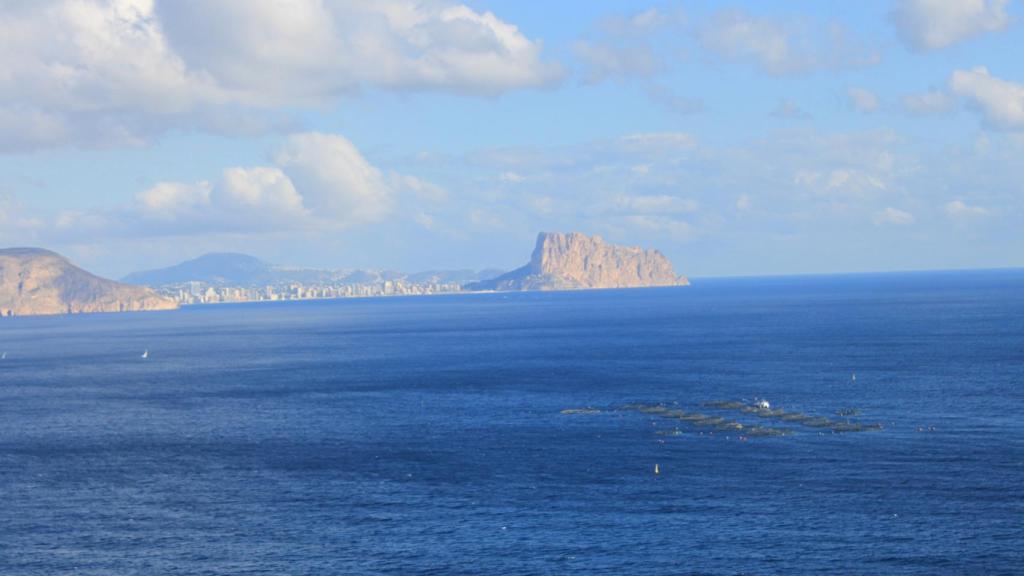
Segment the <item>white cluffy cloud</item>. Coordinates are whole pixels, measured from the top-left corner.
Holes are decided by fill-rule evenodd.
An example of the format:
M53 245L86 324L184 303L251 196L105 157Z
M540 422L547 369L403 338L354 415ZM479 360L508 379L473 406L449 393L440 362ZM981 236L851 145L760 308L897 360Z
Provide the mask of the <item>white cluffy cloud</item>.
M139 236L179 236L222 233L261 234L289 231L339 230L362 224L378 222L391 215L397 196L408 193L410 204L422 199L435 204L445 200L445 190L412 176L393 173L386 177L361 154L352 143L338 134L304 133L288 137L275 156L275 166L227 167L215 182L160 182L137 194L130 204L114 209L94 212L66 212L57 217L56 229L70 240L108 235Z
M980 111L988 124L996 128L1005 129L1024 129L1024 85L1019 84L992 76L985 67L977 67L970 70L957 70L951 75L950 84L952 92L967 99L971 105Z
M379 170L368 162L350 141L338 135L315 133L308 133L289 137L285 144L275 157L276 164L286 171L302 192L304 203L319 216L346 222L371 222L379 219L390 210L392 199L392 191Z
M898 0L892 14L893 21L900 36L907 45L917 50L930 50L942 48L984 33L1002 30L1012 21L1005 10L1010 0Z
M173 182L161 182L137 194L135 198L135 206L139 215L145 218L164 221L172 221L201 210L205 210L209 207L213 190L209 182L204 181L192 184Z
M541 44L524 36L518 28L488 12L478 12L447 0L390 0L370 3L357 0L248 0L45 0L4 3L0 39L0 152L69 144L102 145L136 145L171 127L202 125L210 129L231 130L226 124L243 122L239 130L251 129L252 122L238 117L238 108L255 111L272 107L316 105L366 87L394 90L435 90L476 94L495 94L515 89L550 85L562 76L560 65L541 59Z
M275 167L258 167L248 168L236 167L225 170L222 176L221 197L229 207L256 212L266 211L285 216L307 216L303 196L297 191L291 178L280 169Z

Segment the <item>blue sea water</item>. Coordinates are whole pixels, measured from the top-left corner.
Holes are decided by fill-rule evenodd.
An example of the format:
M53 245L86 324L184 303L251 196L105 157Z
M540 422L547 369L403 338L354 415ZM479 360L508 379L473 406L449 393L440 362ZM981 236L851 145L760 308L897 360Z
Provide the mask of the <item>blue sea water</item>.
M165 313L3 319L0 326L0 436L0 575L46 574L1014 574L1024 567L1024 271L706 280L687 288L557 293L498 294L196 307ZM706 401L768 398L774 407L837 419L836 409L855 408L857 422L883 423L882 431L846 433L772 421L793 434L755 439L621 408L635 402L715 414ZM754 415L734 411L728 416L749 425L767 423ZM599 413L561 414L563 408L598 407Z

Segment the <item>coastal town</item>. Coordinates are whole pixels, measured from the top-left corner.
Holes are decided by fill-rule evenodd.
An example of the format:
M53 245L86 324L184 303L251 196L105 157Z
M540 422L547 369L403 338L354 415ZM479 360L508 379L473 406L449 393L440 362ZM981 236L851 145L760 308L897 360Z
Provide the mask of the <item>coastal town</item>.
M160 286L156 288L157 293L175 301L180 305L276 301L308 300L371 297L424 295L462 292L461 284L454 282L431 282L419 283L400 280L387 280L382 282L341 284L306 284L294 282L283 284L247 287L214 285L198 281L194 281L178 284Z

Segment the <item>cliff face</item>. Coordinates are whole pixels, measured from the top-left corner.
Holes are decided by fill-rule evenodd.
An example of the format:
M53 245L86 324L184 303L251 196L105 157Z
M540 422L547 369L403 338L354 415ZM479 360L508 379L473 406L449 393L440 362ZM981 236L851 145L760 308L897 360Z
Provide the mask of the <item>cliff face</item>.
M65 258L53 252L32 248L13 248L0 250L0 316L23 315L42 315L75 313L164 310L177 308L177 304L172 300L159 296L151 288L121 284L95 276L75 266Z
M579 233L540 233L531 260L523 267L491 280L466 285L468 290L562 290L608 288L621 288L688 285L688 279L676 275L671 263L659 251L607 244L598 236L589 237Z

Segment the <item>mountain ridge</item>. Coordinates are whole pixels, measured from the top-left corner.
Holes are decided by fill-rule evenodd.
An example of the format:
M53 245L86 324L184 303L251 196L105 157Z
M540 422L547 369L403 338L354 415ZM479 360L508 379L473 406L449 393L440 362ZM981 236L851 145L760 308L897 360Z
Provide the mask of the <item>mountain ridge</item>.
M205 254L196 258L168 267L131 273L121 279L126 283L156 286L179 285L194 281L217 286L243 286L247 287L294 283L317 284L369 284L401 280L413 283L455 283L459 285L492 277L501 274L502 270L430 270L413 273L408 273L392 270L338 269L318 269L275 265L246 254L225 252Z

